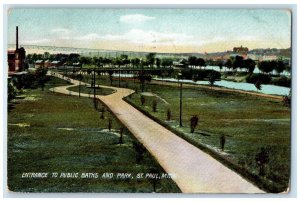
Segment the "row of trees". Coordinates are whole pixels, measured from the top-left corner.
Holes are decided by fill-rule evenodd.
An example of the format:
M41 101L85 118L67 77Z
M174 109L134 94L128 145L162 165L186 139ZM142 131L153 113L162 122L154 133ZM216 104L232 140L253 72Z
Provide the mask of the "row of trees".
M30 72L26 74L17 76L12 78L8 84L8 101L12 100L13 99L21 92L22 92L22 89L34 88L41 87L41 90L44 90L45 84L49 79L50 78L46 75L47 73L47 69L43 68L39 68L34 72Z
M120 66L131 67L141 67L139 66L148 67L172 67L175 60L177 59L171 58L162 58L156 57L156 53L151 53L147 54L144 58L129 58L128 55L124 54L114 57L94 57L82 56L78 54L74 53L68 54L50 54L48 51L43 54L28 54L26 58L28 63L33 63L37 60L58 60L70 65L74 63L79 63L87 65L100 66L115 66L122 67ZM280 60L266 61L262 61L257 63L251 59L245 59L241 56L237 55L226 60L213 61L209 60L205 60L199 57L191 56L187 59L180 59L178 63L181 67L188 68L204 67L207 65L219 66L220 70L224 67L234 71L239 68L240 69L244 69L248 72L252 74L257 64L260 71L266 73L270 73L274 70L279 74L285 70L290 71L290 66L286 64Z

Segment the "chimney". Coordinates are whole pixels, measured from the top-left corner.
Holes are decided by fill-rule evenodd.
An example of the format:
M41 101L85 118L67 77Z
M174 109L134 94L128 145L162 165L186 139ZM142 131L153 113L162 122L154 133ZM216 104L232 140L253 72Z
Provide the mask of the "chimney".
M19 46L18 41L18 26L16 26L16 50L18 50L18 44Z

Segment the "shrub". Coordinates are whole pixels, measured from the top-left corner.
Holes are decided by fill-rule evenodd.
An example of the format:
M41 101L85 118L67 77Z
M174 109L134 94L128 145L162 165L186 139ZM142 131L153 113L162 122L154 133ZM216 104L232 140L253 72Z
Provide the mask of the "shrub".
M282 86L287 87L291 87L291 79L286 77L287 76L281 76L281 77L273 79L271 83L274 85Z
M112 128L112 121L110 117L108 120L108 128L110 132Z
M191 133L194 133L195 129L198 124L199 119L197 115L196 115L192 116L192 118L190 120L190 125Z
M246 77L246 81L247 83L251 83L255 84L258 80L262 83L260 84L269 84L271 81L271 76L266 74L251 74L253 75L249 75Z
M138 165L141 161L143 157L143 153L144 154L146 150L142 144L138 142L134 141L133 144L133 146L136 152L136 162Z
M222 151L224 151L224 147L225 145L226 139L225 135L221 135L220 138L220 147Z
M157 101L155 98L152 102L152 108L153 112L156 112L157 110Z
M167 120L170 121L171 119L171 110L169 108L167 111Z
M17 94L17 90L10 81L8 84L8 101L9 101L15 98Z
M141 95L140 99L142 107L144 105L146 100L145 96Z
M268 149L263 147L264 148L261 148L259 152L256 154L255 158L256 162L259 167L259 175L265 175L265 168L264 170L265 164L267 164L269 161L269 154Z
M120 133L119 144L123 144L123 135L124 129L122 126L120 129Z

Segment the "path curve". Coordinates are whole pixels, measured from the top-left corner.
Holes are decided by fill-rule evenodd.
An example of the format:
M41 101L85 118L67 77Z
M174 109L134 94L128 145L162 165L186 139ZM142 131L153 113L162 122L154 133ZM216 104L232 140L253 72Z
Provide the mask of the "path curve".
M176 135L151 119L146 116L123 100L123 98L135 92L131 89L103 86L100 85L99 87L114 89L116 92L112 94L104 96L97 96L116 116L124 125L145 147L159 163L166 172L175 175L173 179L184 194L185 193L264 193L264 192L243 178L238 174L228 168L204 152ZM79 85L79 81L70 79L71 85L52 88L51 91L78 96L78 92L69 92L68 87ZM55 73L55 76L66 80L67 78L59 74ZM88 97L88 94L82 94L80 95Z

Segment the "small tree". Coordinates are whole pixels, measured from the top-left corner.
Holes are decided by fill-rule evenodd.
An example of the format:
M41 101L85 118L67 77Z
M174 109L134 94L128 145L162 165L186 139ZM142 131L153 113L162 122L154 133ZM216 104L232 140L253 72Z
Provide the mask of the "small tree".
M212 71L209 75L209 79L208 77L209 81L209 83L211 87L213 86L216 80L216 74L213 72Z
M142 106L144 105L146 100L145 96L141 95L140 99Z
M120 134L119 143L120 145L123 144L123 135L124 129L122 126L120 129Z
M256 160L256 162L259 167L259 175L265 175L265 163L266 165L269 161L269 153L267 149L263 147L262 147L258 153L257 153L255 158Z
M197 115L196 115L192 116L192 118L190 120L190 125L191 133L194 133L195 129L198 124L198 122L199 120Z
M290 107L291 105L291 90L289 94L290 95L287 95L283 96L283 100L282 101L284 106Z
M104 116L105 111L105 107L103 106L100 110L101 115L100 116L101 120L102 119L106 118Z
M133 144L133 146L136 152L136 163L139 164L143 158L143 154L144 154L146 150L142 144L138 142L134 141Z
M257 90L261 90L262 89L262 85L260 80L257 80L255 84L254 84Z
M225 145L226 139L225 135L221 135L220 138L220 146L222 151L224 151L224 147Z
M152 102L152 108L153 112L156 112L157 110L157 101L155 98Z
M110 132L112 128L112 121L110 117L108 120L108 128Z
M17 90L14 85L10 82L9 84L8 82L8 101L10 101L15 98L17 94Z
M167 120L170 121L171 119L171 111L168 107L167 114Z

